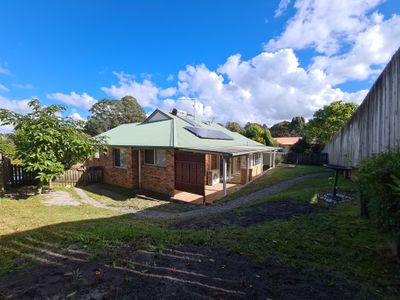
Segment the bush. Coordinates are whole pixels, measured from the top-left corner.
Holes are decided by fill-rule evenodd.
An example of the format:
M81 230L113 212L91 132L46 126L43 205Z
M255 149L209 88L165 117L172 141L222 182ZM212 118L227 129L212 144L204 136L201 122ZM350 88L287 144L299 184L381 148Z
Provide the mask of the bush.
M379 230L388 235L391 240L396 243L398 249L400 242L400 202L399 183L398 178L400 178L400 152L388 152L376 155L371 158L364 160L358 167L357 177L361 208Z
M283 162L284 160L284 158L282 154L277 153L275 160L275 165L279 165L278 164Z

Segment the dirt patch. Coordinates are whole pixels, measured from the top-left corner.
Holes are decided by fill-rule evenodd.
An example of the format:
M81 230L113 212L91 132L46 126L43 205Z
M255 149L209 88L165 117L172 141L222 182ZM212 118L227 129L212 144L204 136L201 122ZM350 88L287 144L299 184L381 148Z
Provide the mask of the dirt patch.
M78 206L82 204L78 201L72 198L68 192L64 191L47 191L45 195L45 200L42 201L42 204L46 206Z
M358 286L338 276L309 270L300 272L272 261L262 265L242 256L229 253L221 249L192 246L188 246L177 249L165 249L161 251L133 250L133 246L127 245L111 255L114 259L110 258L94 261L79 251L75 250L62 254L46 250L48 263L42 263L26 271L0 278L0 298L11 296L15 299L133 299L266 299L365 299Z
M314 213L322 209L322 207L320 206L310 204L286 200L284 201L274 201L266 202L262 204L250 207L237 212L233 211L217 214L205 219L188 219L171 225L172 228L179 229L214 229L229 225L236 225L246 227L254 224L268 222L277 219L287 219L298 215Z

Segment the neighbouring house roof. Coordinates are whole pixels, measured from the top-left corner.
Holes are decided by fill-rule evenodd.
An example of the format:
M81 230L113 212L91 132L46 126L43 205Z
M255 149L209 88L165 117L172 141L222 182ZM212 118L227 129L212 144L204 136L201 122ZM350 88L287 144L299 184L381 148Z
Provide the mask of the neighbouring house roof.
M224 127L214 122L200 120L187 117L183 117L177 116L160 109L156 109L143 123L136 123L124 124L99 135L105 137L109 145L114 146L127 146L141 148L171 148L201 152L208 153L218 153L226 155L233 156L259 152L273 151L279 149L275 147L268 147L262 144L249 139L238 133L230 131Z
M299 141L303 137L278 137L273 139L281 145L293 145Z

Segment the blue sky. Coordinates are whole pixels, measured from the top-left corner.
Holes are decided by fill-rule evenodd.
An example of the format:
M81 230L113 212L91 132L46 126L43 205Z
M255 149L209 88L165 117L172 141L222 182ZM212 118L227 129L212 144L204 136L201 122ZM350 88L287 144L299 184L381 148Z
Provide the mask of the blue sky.
M399 46L400 26L400 0L354 0L350 5L338 0L226 1L49 1L5 1L0 2L0 106L26 113L26 100L36 96L45 104L56 103L69 105L67 114L81 119L87 116L90 105L103 98L118 98L125 94L132 94L149 112L156 107L191 109L191 101L178 100L184 98L196 99L198 113L218 121L236 120L243 123L250 120L269 123L299 115L310 117L314 110L331 101L339 99L360 102L378 74ZM374 49L366 49L364 43Z

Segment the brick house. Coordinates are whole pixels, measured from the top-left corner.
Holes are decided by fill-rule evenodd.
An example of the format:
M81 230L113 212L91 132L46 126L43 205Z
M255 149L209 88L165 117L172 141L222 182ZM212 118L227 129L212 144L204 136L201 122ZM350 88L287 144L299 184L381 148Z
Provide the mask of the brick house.
M203 202L209 193L206 187L220 187L221 195L226 195L231 185L242 185L252 180L263 172L263 152L276 152L277 148L265 146L229 130L214 122L197 120L181 112L175 110L171 113L157 109L142 123L123 124L100 135L106 138L108 145L108 150L98 155L92 160L87 163L87 167L103 167L103 182L127 188L147 190L175 197L179 191L203 196Z

